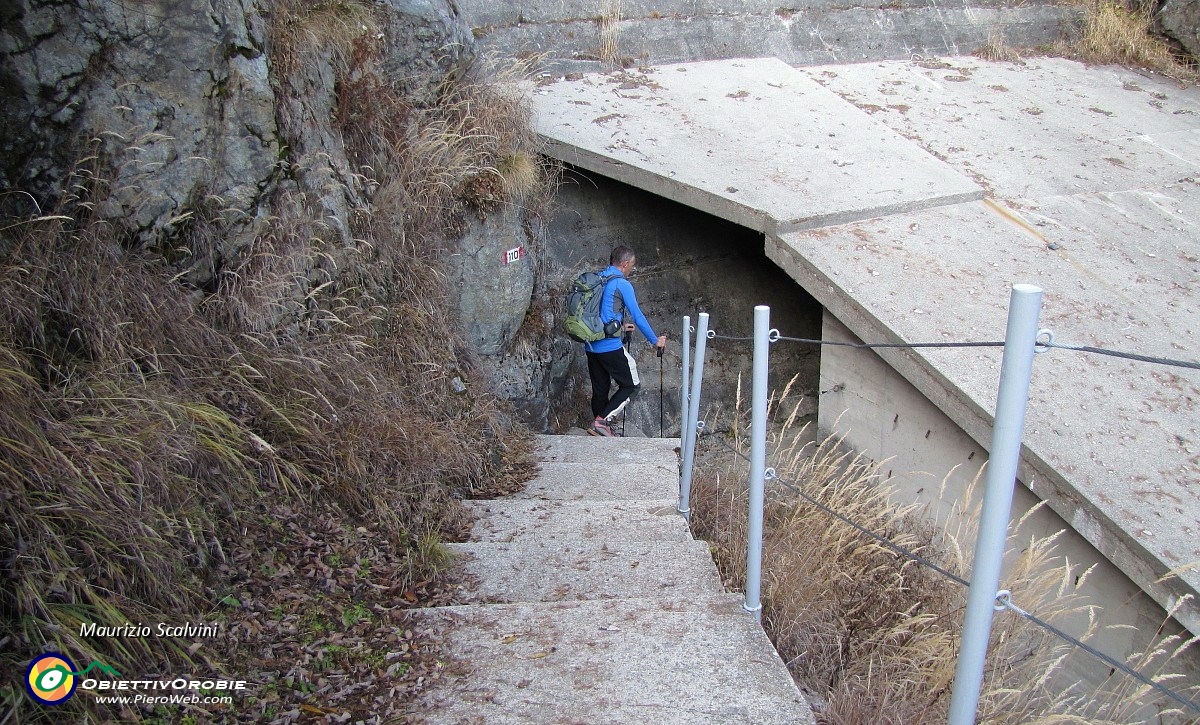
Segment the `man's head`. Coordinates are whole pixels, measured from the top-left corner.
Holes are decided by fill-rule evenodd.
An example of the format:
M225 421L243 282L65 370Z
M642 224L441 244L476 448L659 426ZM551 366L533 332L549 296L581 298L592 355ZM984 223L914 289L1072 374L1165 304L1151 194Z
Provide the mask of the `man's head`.
M629 246L621 245L613 249L610 258L610 265L618 268L627 277L633 269L636 263L636 256L634 251Z

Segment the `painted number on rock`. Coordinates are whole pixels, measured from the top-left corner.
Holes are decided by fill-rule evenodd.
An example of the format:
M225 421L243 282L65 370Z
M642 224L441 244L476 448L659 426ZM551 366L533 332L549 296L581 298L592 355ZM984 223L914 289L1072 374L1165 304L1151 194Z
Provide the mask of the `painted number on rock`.
M519 246L508 250L504 253L504 264L507 265L517 262L525 256L525 251L523 246Z

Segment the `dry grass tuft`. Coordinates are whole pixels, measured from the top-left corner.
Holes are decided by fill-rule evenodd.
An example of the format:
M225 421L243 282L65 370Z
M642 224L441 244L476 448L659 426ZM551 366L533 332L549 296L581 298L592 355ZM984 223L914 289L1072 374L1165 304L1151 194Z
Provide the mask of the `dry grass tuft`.
M599 44L599 58L602 63L611 68L616 68L620 66L619 46L620 26L622 14L622 0L603 0L601 13L598 20Z
M992 30L983 46L976 51L974 55L984 60L996 62L1024 63L1019 51L1008 44L1003 34L997 30Z
M917 517L915 508L890 504L891 490L877 465L846 452L836 438L815 444L803 430L795 430L797 404L789 403L787 391L772 401L773 430L767 457L783 479L799 487L811 502L780 486L769 492L764 529L763 622L772 640L824 724L944 722L951 694L966 588L896 553L818 507L814 501L961 576L969 567L962 542L974 542L976 514L967 510L976 495L965 495L956 518L967 523L956 531L935 531ZM1184 714L1130 678L1118 679L1098 691L1062 680L1070 658L1089 656L1013 614L997 614L993 629L989 667L980 701L979 721L996 724L1086 722L1096 724L1143 722L1152 712L1181 718ZM1014 529L1005 582L1016 603L1055 625L1065 620L1090 622L1084 641L1104 635L1094 608L1073 594L1077 577L1087 577L1054 555L1054 538L1025 537L1020 522ZM741 459L720 461L711 451L704 457L716 470L696 477L693 493L693 529L710 543L728 587L744 586L747 495ZM1165 637L1146 653L1129 659L1139 669L1171 683L1170 661L1191 643ZM747 425L733 424L731 445L746 446L736 433Z
M1195 82L1195 71L1175 54L1165 40L1154 34L1151 10L1139 5L1130 9L1126 4L1107 0L1092 0L1088 5L1082 34L1078 41L1071 44L1062 44L1057 48L1060 54L1087 62L1099 64L1117 64L1154 70L1173 78L1190 82Z
M1174 59L1165 43L1151 34L1151 19L1146 13L1128 10L1121 5L1101 0L1092 5L1085 27L1084 33L1078 47L1086 61L1098 63L1127 64L1155 68L1169 68L1175 65Z
M276 72L282 75L291 75L304 63L314 58L333 61L333 66L344 74L352 63L356 45L362 38L376 35L379 31L375 16L370 4L361 0L331 0L324 2L306 2L302 0L276 0L271 27L272 60L276 65Z
M519 203L537 193L543 181L542 171L536 158L523 151L515 151L502 155L497 162L497 171L502 181L502 187L504 194L515 202Z
M435 243L428 231L460 226L462 217L469 211L484 213L506 206L544 204L552 192L553 176L544 172L535 160L540 144L532 129L528 99L518 91L516 83L532 71L539 59L519 61L476 60L461 75L448 81L439 92L439 103L429 108L414 107L378 75L360 74L344 83L339 98L338 126L347 139L347 147L370 184L376 185L373 227L378 235L381 229L401 229L407 235L419 235L421 245Z

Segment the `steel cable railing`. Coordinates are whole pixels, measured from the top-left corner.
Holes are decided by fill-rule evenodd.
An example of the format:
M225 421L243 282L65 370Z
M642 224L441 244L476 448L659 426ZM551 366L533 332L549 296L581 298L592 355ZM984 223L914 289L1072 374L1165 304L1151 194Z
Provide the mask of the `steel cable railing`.
M749 464L750 474L745 609L761 618L760 590L763 498L766 480L775 480L796 494L884 546L970 588L963 634L950 710L950 725L974 723L993 614L1007 608L1192 711L1200 714L1199 705L1013 604L998 586L1023 429L1034 354L1059 349L1091 353L1168 366L1200 369L1200 363L1056 342L1052 331L1036 329L1043 291L1029 285L1014 285L1005 342L995 342L859 343L788 337L769 327L769 307L756 307L754 335L747 337L721 335L708 328L708 314L700 313L690 388L684 387L681 432L684 466L681 476L679 511L690 519L690 487L697 435L704 425L698 418L706 341L712 340L754 343L754 370L751 400L750 456L734 451ZM972 577L970 582L870 531L804 494L802 488L779 477L765 462L767 356L771 343L781 342L861 348L1004 348L988 475ZM684 318L684 338L691 336L690 318Z
M997 608L1007 609L1071 645L1097 658L1110 667L1122 672L1166 697L1200 715L1200 704L1194 702L1120 661L1014 604L1009 590L999 590L995 599ZM834 510L803 490L802 484L779 476L775 468L769 467L766 471L766 480L776 482L802 500L874 541L881 546L907 559L938 573L948 580L964 587L970 587L969 581L905 547L894 542ZM713 433L708 438L748 464L749 457Z

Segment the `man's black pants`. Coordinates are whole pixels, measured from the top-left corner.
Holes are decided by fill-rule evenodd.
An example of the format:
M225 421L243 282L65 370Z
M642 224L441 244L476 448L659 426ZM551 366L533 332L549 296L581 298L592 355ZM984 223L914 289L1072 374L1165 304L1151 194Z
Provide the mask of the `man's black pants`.
M592 385L591 407L594 416L609 419L615 417L636 394L640 388L640 382L635 361L625 348L601 353L586 352L588 369ZM610 399L609 394L613 382L617 383L618 389Z

